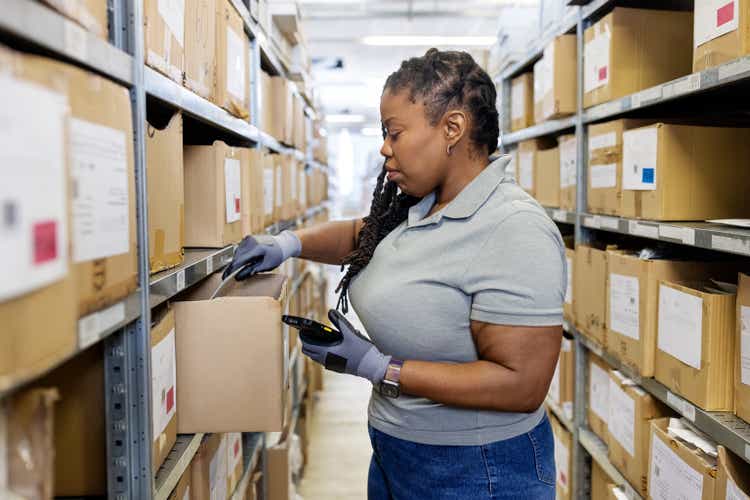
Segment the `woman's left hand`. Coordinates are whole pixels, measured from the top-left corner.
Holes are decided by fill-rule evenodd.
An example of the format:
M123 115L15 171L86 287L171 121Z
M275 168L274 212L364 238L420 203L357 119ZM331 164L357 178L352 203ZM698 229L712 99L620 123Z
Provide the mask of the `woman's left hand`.
M361 334L341 313L333 309L329 311L328 317L333 324L342 334L343 340L335 345L323 346L305 342L300 338L303 344L302 352L315 361L323 365L327 369L341 373L347 373L365 378L378 385L383 379L392 356L383 355L372 342Z

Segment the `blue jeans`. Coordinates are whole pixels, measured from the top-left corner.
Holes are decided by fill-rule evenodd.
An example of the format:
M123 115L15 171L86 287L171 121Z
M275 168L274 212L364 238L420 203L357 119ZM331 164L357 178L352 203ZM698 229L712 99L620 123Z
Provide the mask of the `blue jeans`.
M555 471L553 434L546 414L542 421L531 431L513 438L480 446L440 446L420 444L395 438L370 427L369 431L373 450L368 479L368 500L475 500L514 499L555 500Z

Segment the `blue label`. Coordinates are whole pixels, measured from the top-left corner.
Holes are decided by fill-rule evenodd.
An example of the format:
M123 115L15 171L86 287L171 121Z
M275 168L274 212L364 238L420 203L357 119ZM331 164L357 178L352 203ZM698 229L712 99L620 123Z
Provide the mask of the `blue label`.
M642 171L642 182L644 183L653 184L654 182L655 169L653 168L643 168Z

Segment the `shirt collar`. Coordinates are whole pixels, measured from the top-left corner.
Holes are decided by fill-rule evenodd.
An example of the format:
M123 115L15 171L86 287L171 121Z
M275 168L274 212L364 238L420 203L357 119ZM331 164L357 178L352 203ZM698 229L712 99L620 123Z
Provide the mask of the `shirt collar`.
M424 218L434 204L436 195L434 191L426 196L419 202L410 208L408 216L408 227L438 222L443 217L455 219L467 218L473 215L486 201L494 191L497 186L503 181L505 169L510 160L510 155L505 155L496 159L491 163L464 188L445 208L428 218Z

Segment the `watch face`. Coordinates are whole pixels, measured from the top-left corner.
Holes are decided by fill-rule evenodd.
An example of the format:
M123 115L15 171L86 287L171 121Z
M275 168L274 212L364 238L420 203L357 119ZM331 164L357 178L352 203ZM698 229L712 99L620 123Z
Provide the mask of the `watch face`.
M380 386L380 390L383 395L387 397L394 398L398 398L400 394L400 389L398 385L388 381L383 381Z

